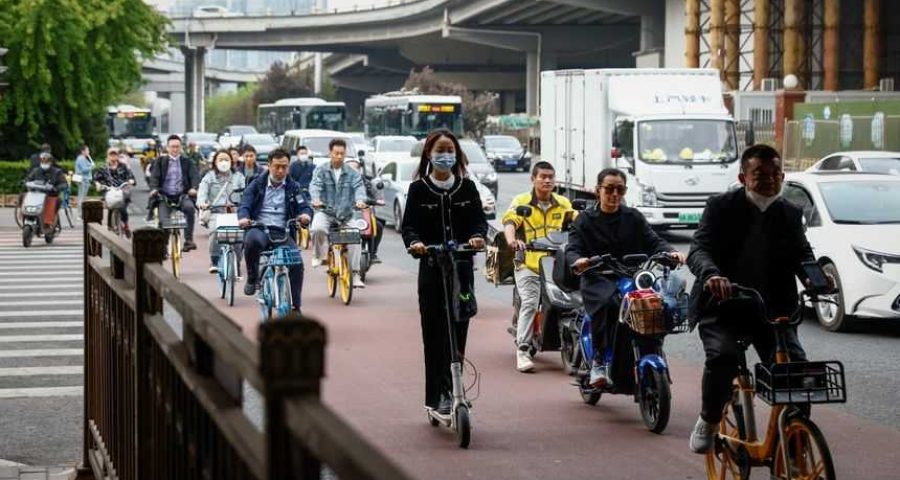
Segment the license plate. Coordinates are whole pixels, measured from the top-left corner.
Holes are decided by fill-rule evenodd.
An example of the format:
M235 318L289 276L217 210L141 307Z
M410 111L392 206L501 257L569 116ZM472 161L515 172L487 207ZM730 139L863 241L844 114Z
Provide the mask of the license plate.
M680 223L693 224L699 223L701 217L701 213L685 213L681 212L683 213L679 213L678 219Z
M506 160L506 162L505 162L507 166L514 166L518 164L518 161L516 160Z

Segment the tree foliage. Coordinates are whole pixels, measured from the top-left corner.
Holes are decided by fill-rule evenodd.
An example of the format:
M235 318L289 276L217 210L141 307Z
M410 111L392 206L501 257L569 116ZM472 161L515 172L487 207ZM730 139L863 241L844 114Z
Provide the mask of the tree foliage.
M259 85L253 97L255 104L272 103L282 98L310 97L314 96L313 74L309 69L302 71L290 68L287 64L279 61L272 64L264 77L260 80Z
M426 66L419 72L412 70L403 87L404 90L417 90L420 94L443 95L454 95L462 97L464 129L467 134L476 138L482 138L486 129L488 116L496 111L497 94L487 91L476 93L472 92L463 84L440 81L430 67Z
M142 0L0 0L0 40L9 51L4 59L9 86L0 102L0 155L22 157L37 144L49 142L58 156L73 152L82 141L100 147L105 140L104 122L106 107L140 85L142 58L150 57L162 51L165 46L165 29L167 19Z
M256 105L254 98L258 88L258 84L252 84L236 91L217 95L207 98L205 103L206 129L211 132L221 132L227 125L243 124L252 125L256 124Z

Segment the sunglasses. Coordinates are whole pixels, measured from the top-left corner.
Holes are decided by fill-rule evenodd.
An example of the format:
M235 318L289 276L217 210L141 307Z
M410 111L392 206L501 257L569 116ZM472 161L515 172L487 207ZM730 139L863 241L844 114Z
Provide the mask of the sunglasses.
M627 187L623 185L602 185L597 188L602 189L604 193L609 194L618 193L619 195L623 195L627 192Z

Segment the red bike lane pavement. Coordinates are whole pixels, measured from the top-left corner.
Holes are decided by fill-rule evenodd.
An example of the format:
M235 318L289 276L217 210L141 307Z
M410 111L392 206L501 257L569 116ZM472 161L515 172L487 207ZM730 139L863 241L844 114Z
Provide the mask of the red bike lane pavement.
M695 479L706 478L704 457L690 453L687 440L699 409L702 362L671 359L673 407L670 423L662 436L648 432L631 397L605 394L596 407L584 405L569 376L564 374L557 352L546 352L536 357L537 373L527 374L516 372L512 339L506 331L511 313L510 304L479 296L479 315L471 322L467 354L480 375L480 393L472 402L472 443L468 450L459 449L450 430L428 426L423 408L424 371L415 274L384 263L371 268L366 289L356 289L350 306L327 296L324 269L306 268L303 295L303 312L326 325L328 342L323 399L378 448L418 478L429 479ZM829 406L814 406L813 417L825 434L835 461L838 478L900 479L900 432L867 422ZM220 300L215 276L209 274L205 232L197 231L198 250L185 255L183 281L202 293L239 325L248 337L255 338L260 315L254 298L242 295L242 283L237 286L234 308ZM757 401L761 433L768 410ZM753 474L764 479L767 469L756 469ZM490 287L478 280L476 290ZM309 265L309 252L304 252L305 263Z

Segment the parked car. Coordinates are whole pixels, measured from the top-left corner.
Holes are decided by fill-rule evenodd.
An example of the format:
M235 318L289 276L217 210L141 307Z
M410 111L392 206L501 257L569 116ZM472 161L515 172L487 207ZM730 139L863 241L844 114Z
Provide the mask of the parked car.
M372 139L373 148L367 155L367 164L371 171L372 176L391 161L402 161L408 159L413 148L419 140L412 136L377 136Z
M216 134L203 132L189 132L184 134L183 139L184 146L185 148L192 142L196 143L199 151L204 159L209 158L212 153L221 148L217 140Z
M516 137L505 135L486 135L483 142L485 154L494 167L498 171L506 170L513 171L519 170L526 172L530 170L531 164L531 154L519 141Z
M803 209L807 236L813 248L817 260L822 263L826 272L834 276L839 292L833 297L837 304L817 303L815 308L819 323L830 331L845 331L852 327L854 317L886 318L900 320L900 217L900 176L876 174L839 172L788 173L782 196Z
M248 134L241 136L238 146L241 148L248 145L253 147L256 151L257 155L257 159L260 163L265 164L268 162L269 153L279 147L279 145L274 137L269 134Z
M317 166L326 162L330 159L328 146L331 141L336 138L342 138L348 145L345 159L357 158L359 153L353 139L345 133L336 131L312 129L287 130L283 135L281 147L294 154L297 148L302 145L308 148L313 161Z
M405 160L388 162L380 172L380 178L384 184L384 206L376 206L376 214L381 218L392 224L399 232L406 205L406 197L419 163L417 159L409 158ZM488 219L496 218L496 198L487 187L479 182L475 182L479 192L485 214Z
M482 149L474 140L468 139L459 139L460 145L468 161L467 169L472 177L489 189L495 198L498 196L498 177L496 171L488 161ZM417 160L421 157L422 152L424 145L424 140L422 140L410 151L410 156Z
M240 138L244 135L257 134L258 132L255 127L247 125L230 125L225 128L219 136L218 139L219 144L224 148L236 147L240 143Z
M848 151L846 152L837 152L824 158L806 170L807 172L824 171L853 171L879 173L884 173L894 175L900 175L900 152L872 151Z

